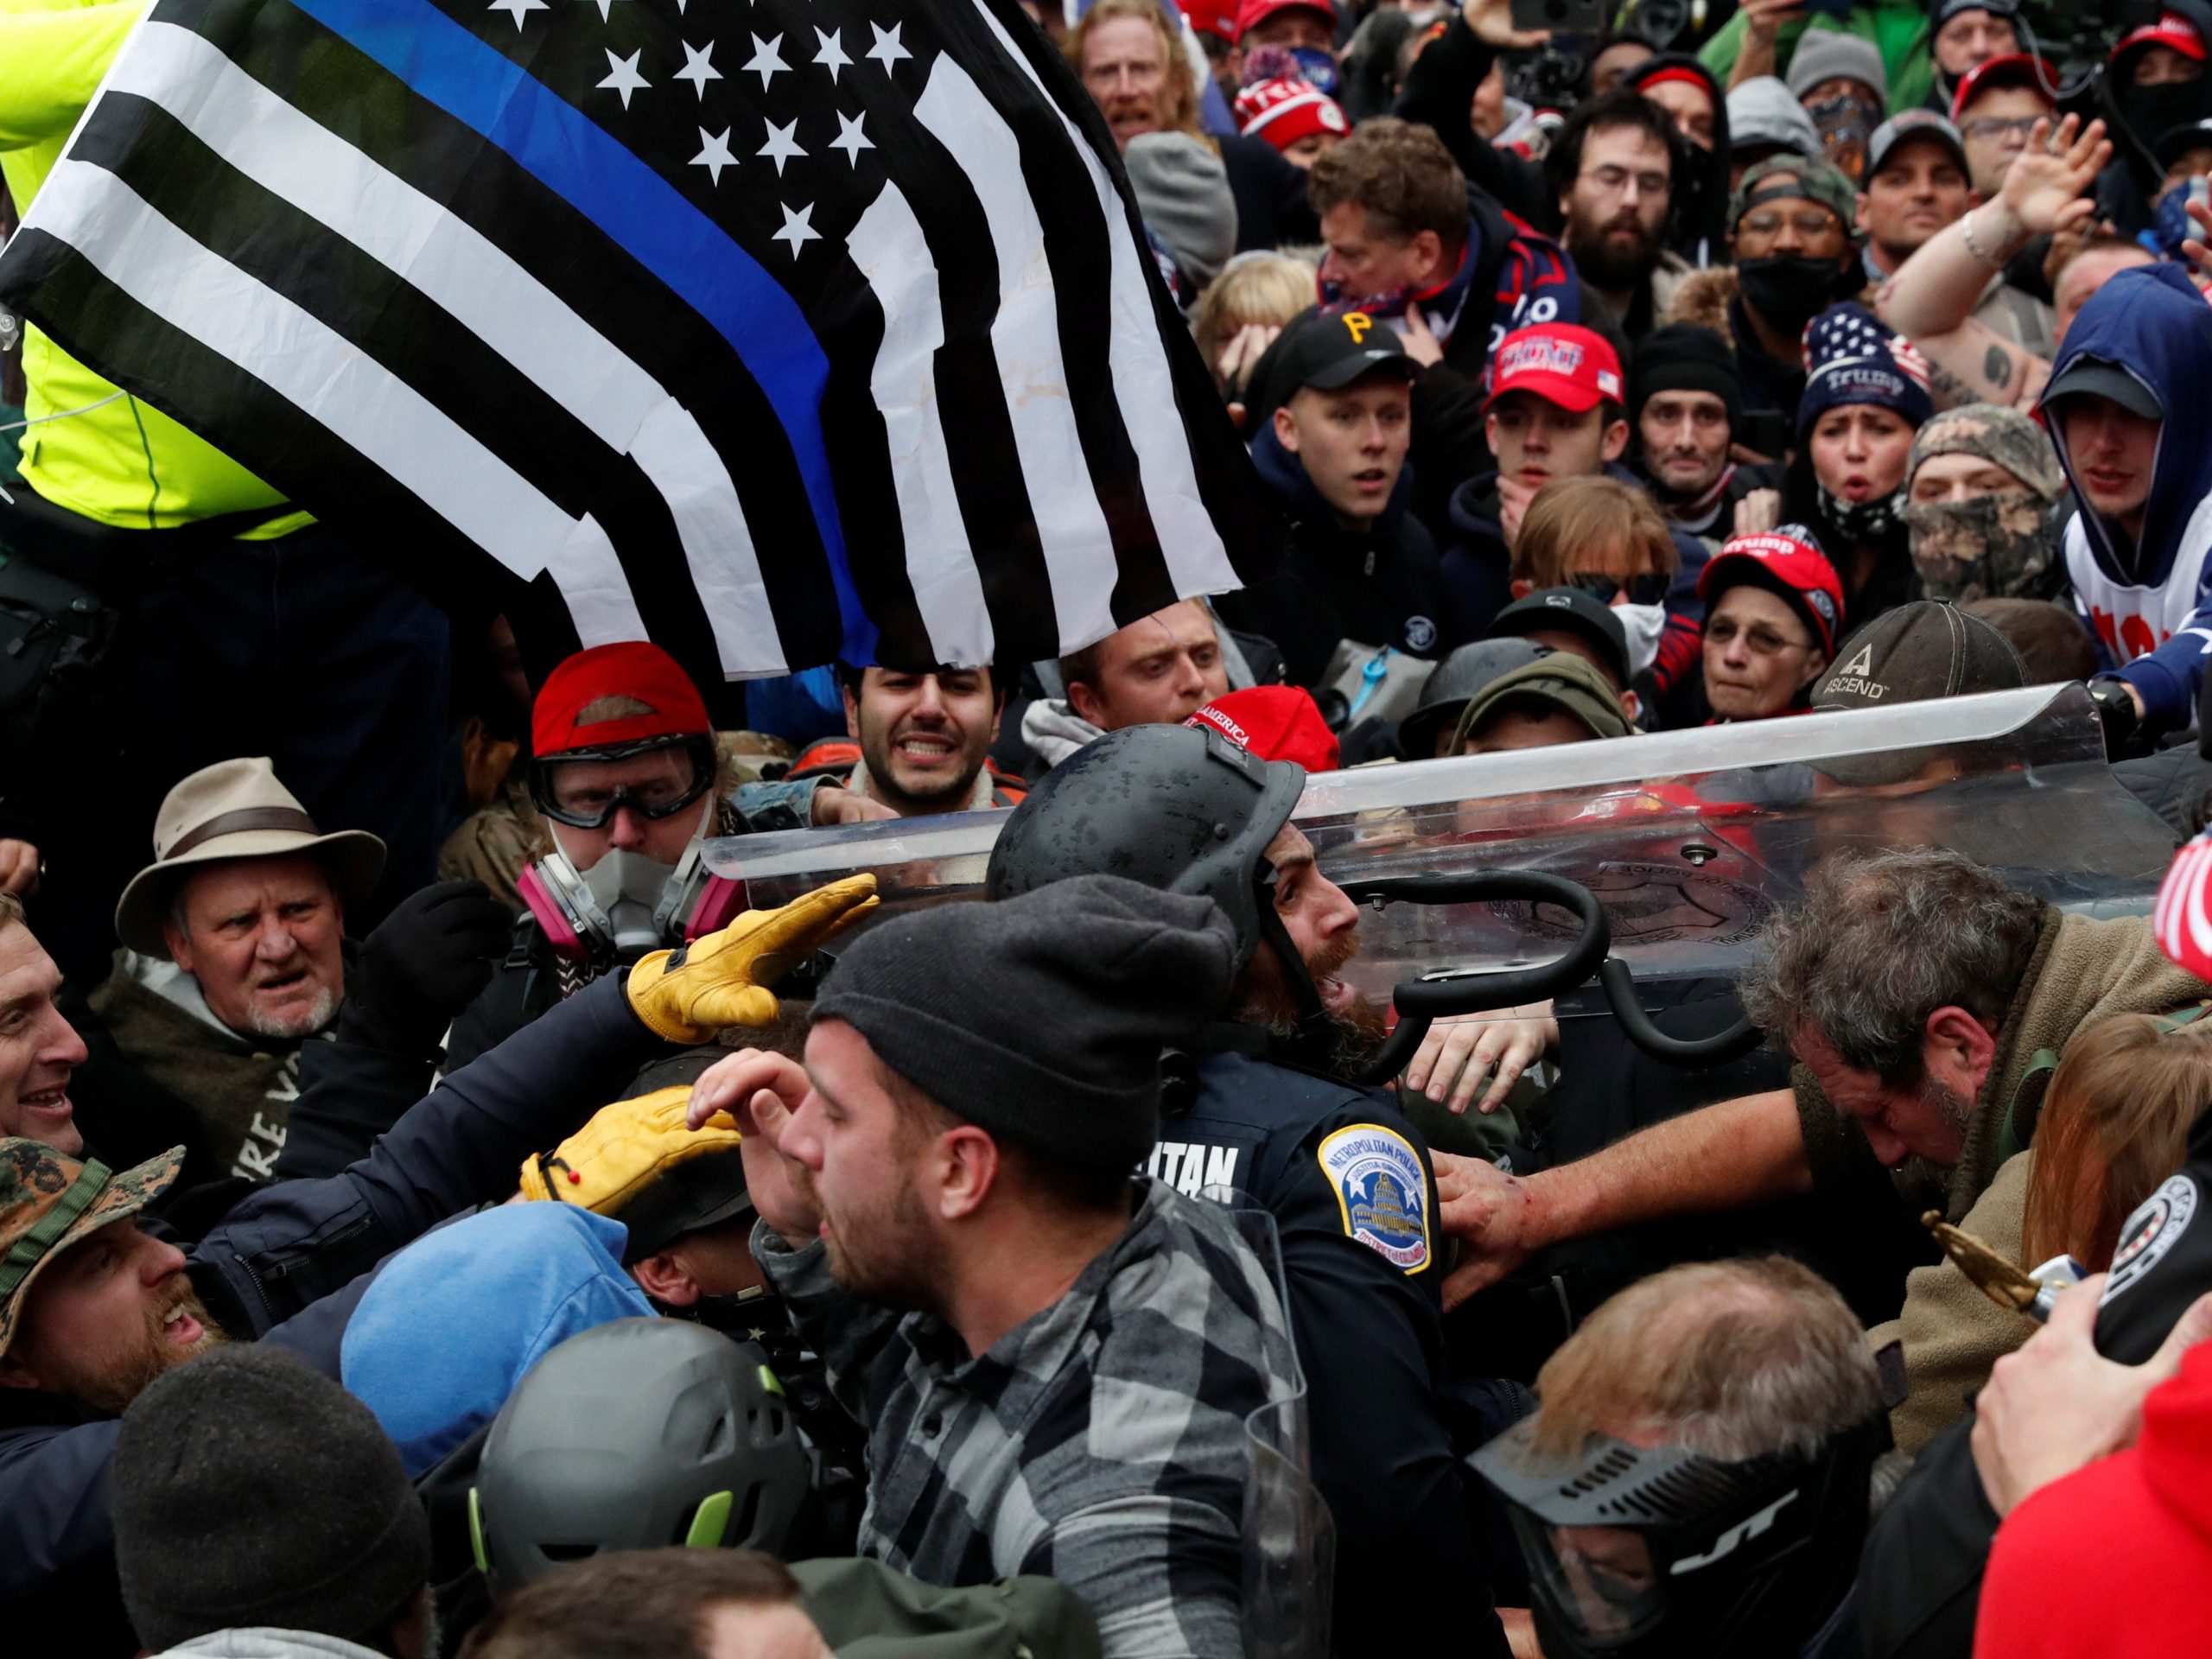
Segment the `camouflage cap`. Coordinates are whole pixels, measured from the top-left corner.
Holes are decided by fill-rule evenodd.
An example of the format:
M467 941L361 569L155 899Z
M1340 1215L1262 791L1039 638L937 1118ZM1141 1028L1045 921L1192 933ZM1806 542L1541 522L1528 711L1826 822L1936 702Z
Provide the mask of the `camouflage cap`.
M1793 153L1774 155L1756 163L1745 171L1730 199L1728 222L1732 230L1757 200L1793 195L1823 205L1836 214L1847 236L1854 236L1859 193L1844 174L1828 162L1811 161ZM1785 175L1796 181L1795 188L1770 184L1769 181Z
M1454 736L1453 753L1463 749L1469 737L1502 705L1527 698L1548 704L1569 715L1597 738L1628 736L1630 728L1622 710L1619 692L1592 662L1571 652L1558 651L1497 677L1475 694L1463 711Z
M68 1158L40 1141L23 1138L0 1139L0 1355L5 1354L16 1332L29 1288L47 1264L90 1234L137 1213L175 1181L186 1153L181 1146L117 1174L100 1162Z
M2053 443L2044 428L2015 409L1977 403L1938 413L1920 426L1912 445L1906 474L1908 482L1927 459L1949 454L1970 454L2006 470L2045 505L2056 501L2067 488Z

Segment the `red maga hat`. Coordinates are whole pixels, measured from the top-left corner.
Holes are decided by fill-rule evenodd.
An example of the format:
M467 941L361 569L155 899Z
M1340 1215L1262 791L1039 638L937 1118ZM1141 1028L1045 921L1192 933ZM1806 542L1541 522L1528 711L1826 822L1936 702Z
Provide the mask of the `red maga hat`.
M1336 770L1341 763L1338 737L1328 729L1312 696L1302 689L1272 684L1231 691L1198 709L1181 722L1189 727L1217 730L1261 760L1292 761L1309 772Z
M534 756L543 759L568 751L669 738L711 735L713 729L702 696L687 675L666 652L649 642L629 641L592 647L564 659L547 677L533 704L531 733ZM578 715L594 702L619 696L647 704L650 711L579 724Z

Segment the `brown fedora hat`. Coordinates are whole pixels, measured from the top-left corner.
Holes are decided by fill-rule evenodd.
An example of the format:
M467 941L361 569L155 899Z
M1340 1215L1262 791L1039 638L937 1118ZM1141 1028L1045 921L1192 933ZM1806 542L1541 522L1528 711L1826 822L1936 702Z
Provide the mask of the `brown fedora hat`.
M169 956L162 926L179 883L194 866L225 861L312 853L325 861L344 905L358 910L373 888L385 864L385 848L379 837L361 830L322 834L296 798L276 779L270 758L257 757L225 760L189 775L170 789L157 815L153 838L155 861L131 879L119 899L115 919L117 936L129 949L164 960Z

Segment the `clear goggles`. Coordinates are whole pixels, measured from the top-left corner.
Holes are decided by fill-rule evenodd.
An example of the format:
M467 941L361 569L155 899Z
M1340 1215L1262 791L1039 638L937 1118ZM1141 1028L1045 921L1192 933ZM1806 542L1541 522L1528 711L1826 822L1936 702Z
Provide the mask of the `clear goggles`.
M714 782L719 760L713 738L703 734L572 751L531 762L531 791L534 805L548 818L575 828L602 829L625 807L650 820L665 819L697 802Z

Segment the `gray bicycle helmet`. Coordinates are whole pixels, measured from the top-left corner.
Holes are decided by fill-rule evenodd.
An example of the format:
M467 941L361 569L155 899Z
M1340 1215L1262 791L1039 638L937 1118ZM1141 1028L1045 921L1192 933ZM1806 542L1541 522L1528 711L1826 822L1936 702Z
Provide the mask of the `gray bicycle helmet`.
M809 1462L781 1389L760 1348L677 1319L633 1317L599 1326L560 1343L527 1374L497 1416L484 1446L468 1515L478 1564L503 1591L530 1582L565 1564L603 1551L676 1546L752 1548L780 1553L809 1490Z

